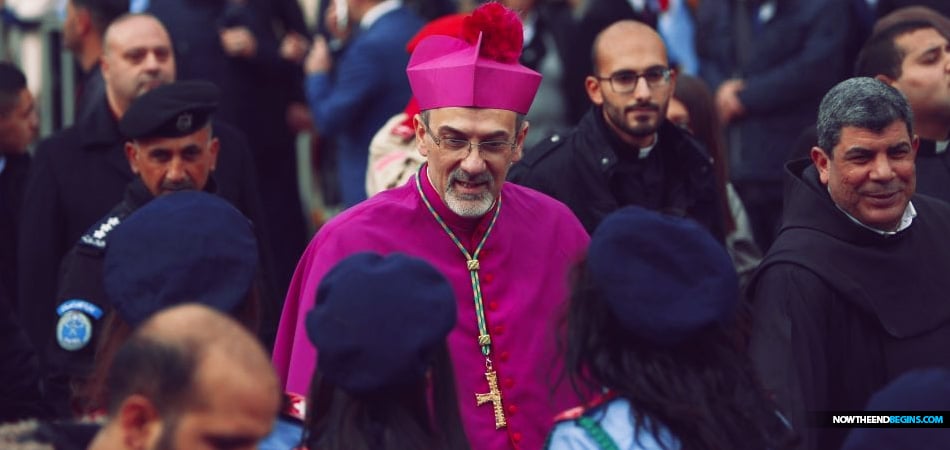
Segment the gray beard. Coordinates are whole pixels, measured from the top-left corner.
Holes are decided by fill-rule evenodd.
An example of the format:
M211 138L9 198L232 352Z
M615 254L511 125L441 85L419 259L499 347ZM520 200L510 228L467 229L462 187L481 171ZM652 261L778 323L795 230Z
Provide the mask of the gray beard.
M494 201L493 196L487 192L476 195L464 195L456 193L453 188L449 187L446 191L445 196L445 202L449 209L456 214L462 217L471 218L476 218L485 215L490 209Z

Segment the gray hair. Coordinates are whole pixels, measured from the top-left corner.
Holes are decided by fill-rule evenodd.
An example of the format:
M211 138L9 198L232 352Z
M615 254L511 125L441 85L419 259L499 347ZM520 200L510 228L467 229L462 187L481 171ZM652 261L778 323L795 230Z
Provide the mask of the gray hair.
M817 127L818 146L826 152L829 158L833 157L832 150L840 141L842 129L848 126L871 130L878 133L896 121L901 120L906 124L909 136L913 136L913 115L907 100L900 91L874 78L858 77L843 81L829 90L822 100L819 107Z

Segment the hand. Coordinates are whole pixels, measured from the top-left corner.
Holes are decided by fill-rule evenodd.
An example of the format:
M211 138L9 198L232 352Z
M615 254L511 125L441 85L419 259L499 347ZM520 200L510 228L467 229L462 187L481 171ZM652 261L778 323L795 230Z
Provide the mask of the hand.
M282 58L297 64L302 63L308 52L309 48L309 43L305 37L295 32L292 31L285 35L280 44L280 54Z
M744 81L740 79L731 79L722 83L716 92L715 99L717 110L721 124L726 125L745 114L745 110L738 95L744 88Z
M219 33L221 44L227 56L236 57L250 58L256 55L256 49L257 43L254 36L247 27L240 26L222 29Z
M351 29L351 25L349 21L347 21L347 25L344 29L339 28L339 24L336 6L336 2L331 2L328 6L325 15L325 22L324 24L329 33L336 39L342 41L346 41L350 35Z
M324 73L329 71L332 66L332 59L330 55L329 47L325 39L321 36L317 36L314 40L312 47L305 61L304 67L306 74Z
M293 102L288 105L286 116L287 123L289 128L296 133L306 132L314 129L313 119L308 106L306 104L299 102Z

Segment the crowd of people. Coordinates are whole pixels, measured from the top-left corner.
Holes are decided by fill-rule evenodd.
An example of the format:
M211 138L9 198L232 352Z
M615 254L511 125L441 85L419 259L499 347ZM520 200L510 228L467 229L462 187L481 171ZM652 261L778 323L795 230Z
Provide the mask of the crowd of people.
M477 4L389 0L322 1L318 31L309 29L298 0L66 0L62 43L75 57L79 84L74 125L39 137L36 99L20 66L0 61L0 359L0 448L107 449L525 449L802 450L950 448L947 428L836 428L827 420L834 413L926 411L950 415L950 283L950 155L950 8L943 2L840 0L587 0L559 3L524 0ZM343 210L319 226L310 243L298 188L295 137L310 133L327 199ZM0 2L6 20L16 20L16 5Z

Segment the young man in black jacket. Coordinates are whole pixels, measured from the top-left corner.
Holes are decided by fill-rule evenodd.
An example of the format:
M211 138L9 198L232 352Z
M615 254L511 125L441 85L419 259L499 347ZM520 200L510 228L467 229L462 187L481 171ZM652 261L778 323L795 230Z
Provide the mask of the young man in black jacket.
M539 190L565 203L580 220L590 234L606 215L626 205L636 205L674 215L692 218L702 224L722 242L724 238L724 229L711 159L702 146L685 131L666 121L665 114L675 86L675 73L669 66L666 49L659 35L646 25L633 21L619 21L600 33L594 45L594 73L586 78L585 84L588 95L595 106L568 135L554 135L526 153L523 161L512 168L509 180Z

